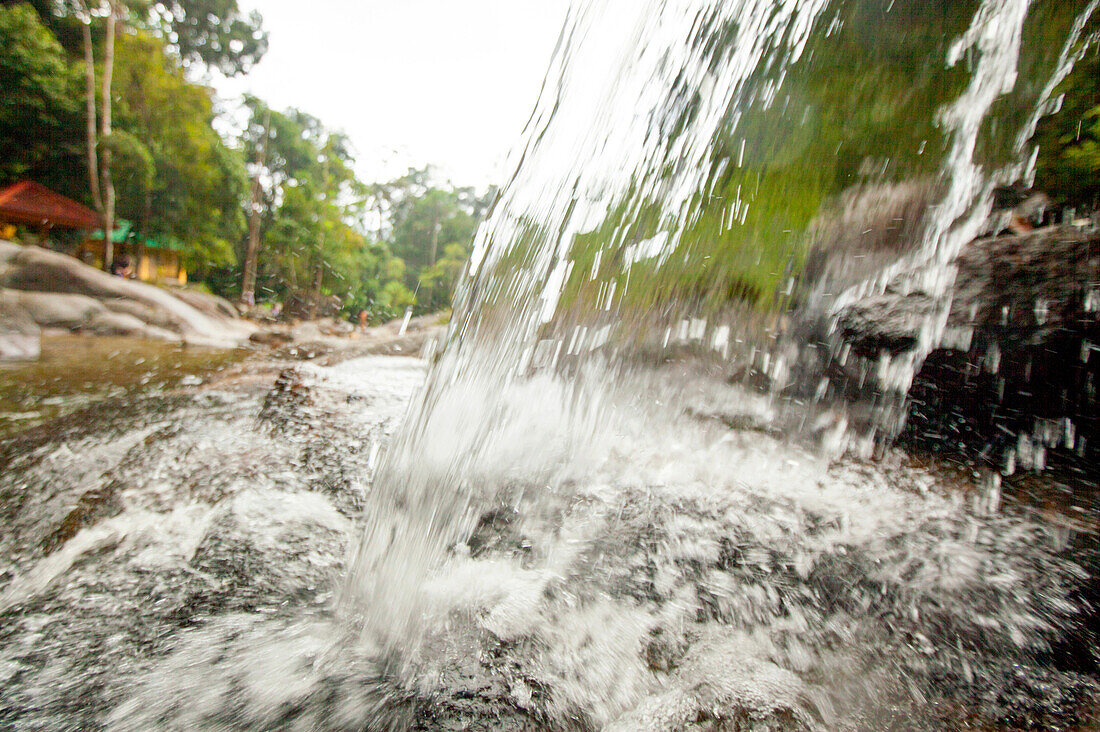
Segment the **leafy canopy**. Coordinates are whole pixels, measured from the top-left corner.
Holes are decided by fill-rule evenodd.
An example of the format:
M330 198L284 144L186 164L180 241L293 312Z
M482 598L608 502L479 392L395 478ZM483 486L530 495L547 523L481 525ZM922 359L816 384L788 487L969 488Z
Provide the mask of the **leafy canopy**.
M0 184L24 178L33 178L68 195L83 198L83 176L81 157L82 86L80 68L69 61L60 45L28 4L0 7L0 87L3 91L3 102L0 106Z

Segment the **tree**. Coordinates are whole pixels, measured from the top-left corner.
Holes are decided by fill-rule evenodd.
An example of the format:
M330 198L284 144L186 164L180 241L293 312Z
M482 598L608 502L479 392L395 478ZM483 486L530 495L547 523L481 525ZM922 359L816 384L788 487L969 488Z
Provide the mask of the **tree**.
M355 178L348 142L343 135L326 130L319 120L298 110L276 111L257 98L245 100L250 117L241 139L241 149L252 163L252 189L249 204L249 235L243 255L241 300L252 304L258 284L301 306L299 314L312 316L324 295L353 296L361 301L370 300L388 252L369 243L357 224L361 223L368 190Z
M319 121L297 110L277 112L256 97L249 97L244 101L250 117L241 137L242 148L252 167L251 197L249 203L249 221L248 238L242 261L241 302L250 305L254 303L259 254L263 230L271 226L284 192L284 186L298 177L310 175L319 155L317 140L325 135Z
M18 4L10 7L0 7L0 86L4 95L4 103L0 105L0 184L26 178L38 180L67 195L83 199L84 188L77 173L81 167L80 96L80 69L66 57L62 48L29 5Z
M163 42L139 30L123 34L117 42L115 93L116 99L116 128L110 145L116 164L120 215L137 223L143 233L187 242L187 260L197 270L235 262L234 246L245 228L241 204L245 194L247 173L241 155L228 147L213 128L214 110L211 89L188 82L183 71L165 54Z
M267 49L267 38L262 28L262 17L255 11L246 16L240 11L237 0L161 0L152 4L149 25L160 32L161 38L170 39L183 62L199 62L228 76L244 73L262 57Z
M99 216L105 244L104 268L109 268L113 260L111 233L114 229L115 195L111 171L112 89L114 58L114 47L119 17L122 9L117 0L105 0L97 7L105 15L105 29L102 71L102 88L98 115L99 125L97 130L95 62L92 33L93 6L89 5L83 0L78 0L78 10L83 21L83 42L86 86L85 93L87 134L86 144L89 185L92 201Z
M62 16L75 16L81 21L81 42L85 67L86 159L91 200L99 215L102 230L109 233L114 227L116 199L112 170L113 145L112 92L116 41L120 28L129 20L158 32L173 45L181 62L198 61L217 68L228 74L239 73L260 58L266 49L266 39L260 28L261 17L255 12L246 19L242 16L235 0L175 0L150 4L141 0L62 0L54 5L38 1L39 11ZM100 76L99 109L96 108L96 65L93 23L101 18L103 26ZM106 246L104 265L109 266L112 259L111 236L104 236Z
M428 186L421 175L411 175L394 182L394 188L405 190L398 198L393 213L393 253L408 264L406 283L418 289L418 310L429 311L444 307L448 304L458 272L467 256L477 222L472 211L479 200L467 189L443 189Z

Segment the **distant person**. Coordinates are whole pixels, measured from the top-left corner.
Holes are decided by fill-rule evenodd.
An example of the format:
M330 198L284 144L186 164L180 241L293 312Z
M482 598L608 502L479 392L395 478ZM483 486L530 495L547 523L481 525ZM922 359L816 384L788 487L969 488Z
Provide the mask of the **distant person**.
M132 276L133 272L131 260L128 255L122 254L112 260L110 271L113 275L124 278L128 278Z
M368 327L368 323L370 315L370 312L364 308L359 314L358 322L360 331L366 331Z

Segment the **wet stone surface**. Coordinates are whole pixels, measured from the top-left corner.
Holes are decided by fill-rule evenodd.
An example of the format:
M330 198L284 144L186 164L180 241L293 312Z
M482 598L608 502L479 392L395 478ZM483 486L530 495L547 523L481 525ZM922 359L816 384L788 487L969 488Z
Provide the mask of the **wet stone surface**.
M417 643L387 650L362 635L336 602L359 525L378 446L390 438L424 372L421 361L373 357L324 368L305 363L282 369L271 387L208 388L138 400L125 419L110 401L3 442L2 507L11 530L0 537L0 724L21 729L315 729L640 730L961 729L972 722L989 729L1086 728L1096 687L1090 580L1097 563L1094 535L1085 527L1067 529L1010 500L996 513L971 498L981 488L968 476L909 461L895 452L877 464L846 460L830 465L776 437L689 415L673 426L627 421L598 432L549 487L513 473L475 501L480 518L419 594L429 629Z
M369 481L371 445L385 441L422 376L422 364L411 359L391 360L381 370L391 377L370 386L371 358L347 369L337 387L327 386L321 374L309 374L309 416L300 415L303 403L282 404L285 420L294 412L309 429L272 431L262 419L265 399L262 389L192 390L171 395L104 401L4 439L1 444L0 505L5 525L0 552L0 726L24 729L97 729L126 691L126 680L153 666L183 629L204 627L217 618L240 612L262 617L326 611L340 576L365 482Z

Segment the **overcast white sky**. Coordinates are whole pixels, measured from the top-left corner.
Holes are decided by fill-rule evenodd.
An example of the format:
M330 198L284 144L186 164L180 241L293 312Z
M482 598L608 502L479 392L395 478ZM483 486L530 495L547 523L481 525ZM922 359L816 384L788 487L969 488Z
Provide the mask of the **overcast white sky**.
M269 52L247 77L217 83L221 96L232 97L248 90L277 107L295 106L348 134L355 145L361 176L370 181L398 176L411 165L435 164L454 184L485 186L500 179L503 159L520 134L533 107L568 7L568 0L240 0L241 7L261 11L269 37Z

